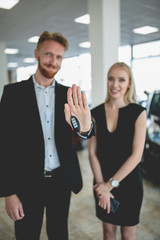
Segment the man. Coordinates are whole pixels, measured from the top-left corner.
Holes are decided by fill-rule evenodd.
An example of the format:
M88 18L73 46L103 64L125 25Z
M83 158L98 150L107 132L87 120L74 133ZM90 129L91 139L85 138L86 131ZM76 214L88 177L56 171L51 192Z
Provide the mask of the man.
M0 142L1 146L0 169L0 192L1 196L5 197L5 202L7 214L15 221L15 234L17 240L39 240L42 224L44 209L46 210L46 227L49 240L68 240L68 228L67 224L70 201L71 191L78 193L82 187L82 182L80 170L76 153L73 145L72 138L71 117L74 116L79 120L82 132L88 132L91 126L91 118L85 94L80 92L80 88L74 85L70 89L57 83L53 78L60 68L64 54L68 47L68 42L60 33L50 33L45 31L41 34L35 50L35 57L38 62L37 72L27 80L5 86L2 97L0 107Z

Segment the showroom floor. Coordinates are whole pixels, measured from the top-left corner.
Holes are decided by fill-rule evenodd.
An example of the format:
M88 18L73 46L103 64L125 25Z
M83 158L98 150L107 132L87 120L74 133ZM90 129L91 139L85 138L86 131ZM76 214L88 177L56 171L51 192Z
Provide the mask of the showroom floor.
M95 217L93 196L92 195L92 175L88 160L88 156L87 149L78 152L82 173L84 185L83 190L77 195L73 194L72 196L71 203L69 221L69 240L102 240L102 230L100 221ZM160 240L160 186L153 183L148 180L144 179L144 197L141 214L141 223L137 227L137 240ZM5 213L4 204L4 199L0 199L0 240L15 240L13 228L13 223ZM41 240L47 240L45 229L45 217L41 235ZM118 229L117 240L120 240L120 234Z

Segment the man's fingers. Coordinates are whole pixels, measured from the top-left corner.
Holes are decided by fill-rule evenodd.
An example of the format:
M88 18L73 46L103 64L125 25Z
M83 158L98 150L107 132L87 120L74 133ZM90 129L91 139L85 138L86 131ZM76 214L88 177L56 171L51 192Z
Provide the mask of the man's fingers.
M72 88L69 88L67 94L67 101L71 109L73 106L78 107L76 106L85 107L83 108L88 109L88 103L86 95L83 91L82 93L80 87L75 85L74 83L72 86Z
M83 91L81 95L82 95L83 108L84 107L86 110L88 107L88 103L86 95Z
M24 213L22 205L19 207L19 217L23 218L25 216Z
M78 104L80 107L83 106L82 97L82 93L80 87L77 87L77 92L78 100Z
M73 103L76 107L78 104L78 100L77 91L77 87L74 83L72 86L73 99Z
M19 210L17 210L14 214L14 221L22 219L22 218L19 213Z
M87 98L86 97L85 93L81 92L81 91L80 87L75 85L74 83L72 86L72 92L73 96L72 94L73 100L73 104L76 106L84 107L88 106Z
M64 110L65 114L66 114L70 113L70 109L68 104L66 103L64 106Z
M70 108L68 104L66 103L64 106L65 117L66 121L70 124L71 127L71 121L70 123L71 115Z
M72 92L72 88L69 88L67 92L67 101L70 107L74 106L73 105Z
M10 211L8 214L9 216L13 221L20 220L24 217L24 214L22 213L21 212L22 216L20 214L19 209L15 209L14 211Z

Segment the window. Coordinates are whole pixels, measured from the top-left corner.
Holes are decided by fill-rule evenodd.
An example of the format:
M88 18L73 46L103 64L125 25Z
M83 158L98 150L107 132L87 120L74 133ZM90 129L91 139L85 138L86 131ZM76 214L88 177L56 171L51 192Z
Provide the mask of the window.
M151 105L151 110L150 111L152 112L149 112L153 115L159 116L160 118L160 91L159 93L155 93L152 100Z

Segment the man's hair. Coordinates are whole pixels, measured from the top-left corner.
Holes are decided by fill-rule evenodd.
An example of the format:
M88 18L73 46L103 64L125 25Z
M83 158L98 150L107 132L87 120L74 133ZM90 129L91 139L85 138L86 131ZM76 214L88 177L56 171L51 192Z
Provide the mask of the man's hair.
M64 46L66 52L68 48L68 42L66 38L61 34L56 32L55 33L51 33L47 31L45 31L40 35L37 45L37 49L39 49L42 43L48 40L54 41L59 43Z

